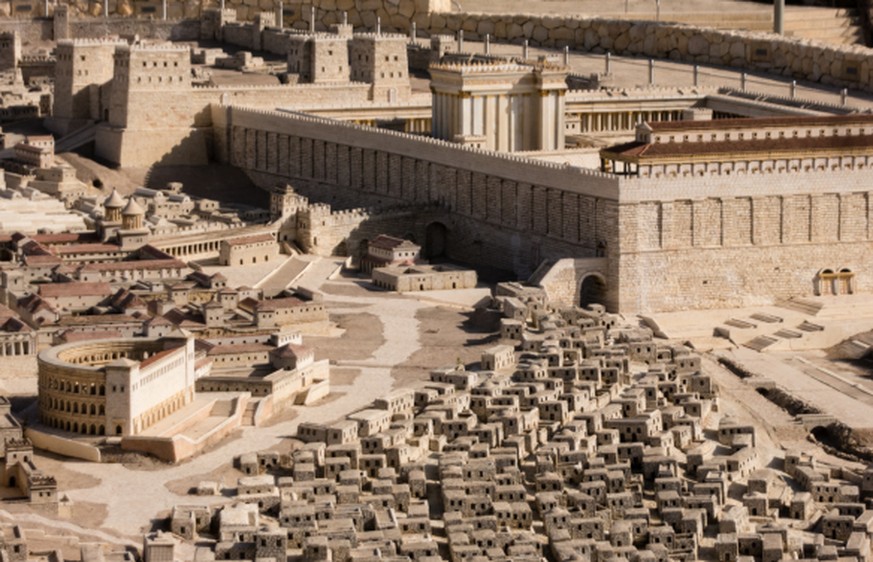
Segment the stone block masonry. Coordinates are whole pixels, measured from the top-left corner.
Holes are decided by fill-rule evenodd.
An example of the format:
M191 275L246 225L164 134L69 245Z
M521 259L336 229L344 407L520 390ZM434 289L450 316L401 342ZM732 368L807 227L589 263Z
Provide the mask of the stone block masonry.
M873 292L873 281L862 274L872 255L873 217L866 161L857 157L798 170L776 167L749 168L744 174L664 175L657 177L623 177L537 161L394 132L371 129L317 117L212 105L216 153L222 159L245 170L266 189L286 180L315 201L343 202L347 206L414 204L427 206L426 220L404 217L406 227L422 240L426 257L438 250L455 259L510 270L523 279L544 261L573 260L561 263L562 272L546 276L549 293L563 303L579 302L585 280L593 274L605 285L600 299L613 309L626 313L757 305L781 298L814 295L818 271L856 271L852 291ZM354 253L356 246L348 244L358 226L358 214L336 215L329 212L322 219L310 221L308 239L326 237L315 246L332 252L346 236L345 253ZM318 221L324 234L316 233Z
M466 147L456 144L394 132L370 129L327 119L234 107L212 106L217 157L258 176L268 189L283 177L312 199L332 200L337 192L351 192L352 206L385 205L407 203L438 206L458 222L447 243L460 251L451 257L515 271L519 275L528 275L544 259L557 259L566 255L593 256L597 246L617 247L615 226L618 179L607 174ZM278 155L277 162L259 157L272 146L288 147L288 153ZM566 207L584 209L575 215L562 212ZM268 142L272 133L279 135L275 145Z

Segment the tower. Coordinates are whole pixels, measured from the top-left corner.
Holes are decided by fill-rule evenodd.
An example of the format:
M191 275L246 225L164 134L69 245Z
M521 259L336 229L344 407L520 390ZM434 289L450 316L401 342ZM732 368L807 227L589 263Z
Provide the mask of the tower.
M16 31L0 33L0 70L16 70L21 57L21 39Z
M371 99L392 102L407 98L411 93L408 71L407 44L408 40L406 36L397 34L368 33L355 35L350 43L351 81L371 83Z
M177 127L186 121L190 121L190 115L175 111L174 103L179 98L170 98L167 94L189 94L191 89L191 77L190 56L188 48L169 46L122 45L115 50L113 58L113 84L109 112L109 123L112 127L133 128L153 128L167 126Z
M117 46L124 43L119 40L86 40L63 40L58 43L56 50L56 61L55 84L52 118L59 132L65 133L72 119L105 119L105 114L100 106L100 91L113 77L113 54Z

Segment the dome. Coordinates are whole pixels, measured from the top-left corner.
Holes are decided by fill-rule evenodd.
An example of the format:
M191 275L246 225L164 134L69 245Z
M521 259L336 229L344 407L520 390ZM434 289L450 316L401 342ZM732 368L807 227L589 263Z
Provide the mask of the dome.
M143 215L146 213L141 206L131 197L125 207L122 211L122 215L125 216Z
M113 189L112 193L104 200L103 204L104 208L122 208L124 205L124 200L118 193L116 189Z

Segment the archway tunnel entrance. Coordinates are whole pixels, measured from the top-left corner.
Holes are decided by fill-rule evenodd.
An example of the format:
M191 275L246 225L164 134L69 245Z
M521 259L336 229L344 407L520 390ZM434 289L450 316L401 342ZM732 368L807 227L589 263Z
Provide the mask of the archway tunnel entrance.
M604 304L606 299L607 285L603 276L596 273L592 273L585 276L580 284L579 297L579 303L580 307L585 308L592 304Z

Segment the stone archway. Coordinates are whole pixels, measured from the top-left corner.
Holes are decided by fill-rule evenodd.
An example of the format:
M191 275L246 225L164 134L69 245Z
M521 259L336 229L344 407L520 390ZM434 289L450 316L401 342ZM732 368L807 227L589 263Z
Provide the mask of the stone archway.
M579 307L586 308L593 304L604 304L606 301L607 284L605 279L600 273L589 273L583 277L578 291L579 297Z
M842 267L836 272L836 281L835 294L849 295L854 293L854 280L855 274L850 268Z
M831 268L820 269L815 278L814 295L819 296L830 295L835 294L835 285L834 283L836 276L835 272Z

